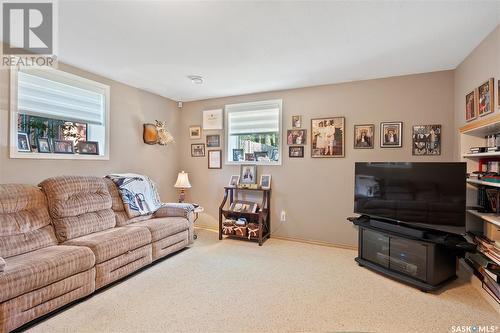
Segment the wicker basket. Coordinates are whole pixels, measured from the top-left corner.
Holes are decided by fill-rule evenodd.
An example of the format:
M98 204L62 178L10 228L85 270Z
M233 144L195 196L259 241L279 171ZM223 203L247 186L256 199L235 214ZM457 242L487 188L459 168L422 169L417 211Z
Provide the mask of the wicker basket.
M242 237L246 237L247 235L247 227L245 226L235 226L234 231L236 236Z
M257 239L259 236L259 230L260 228L258 223L248 223L247 228L248 235L248 239Z
M233 235L234 233L235 224L233 220L227 220L223 222L222 226L222 230L223 234L228 235Z

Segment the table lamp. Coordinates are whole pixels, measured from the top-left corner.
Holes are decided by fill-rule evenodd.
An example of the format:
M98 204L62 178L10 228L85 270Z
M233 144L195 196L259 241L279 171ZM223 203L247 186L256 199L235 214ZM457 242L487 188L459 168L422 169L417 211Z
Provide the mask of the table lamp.
M174 186L176 188L180 188L180 192L179 203L180 203L184 202L185 198L185 189L190 188L192 187L189 181L188 174L183 171L182 170L179 174L178 172L178 177L176 182Z

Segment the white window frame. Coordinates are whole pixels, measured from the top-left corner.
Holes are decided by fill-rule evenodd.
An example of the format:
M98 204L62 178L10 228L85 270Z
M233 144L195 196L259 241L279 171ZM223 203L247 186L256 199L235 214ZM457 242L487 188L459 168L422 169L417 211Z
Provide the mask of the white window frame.
M42 68L50 73L47 77L56 77L61 78L75 86L84 89L88 89L89 85L94 86L105 91L105 112L103 125L105 129L104 155L65 154L53 153L23 152L19 152L17 145L18 116L19 112L17 103L18 101L18 73L21 67L13 67L10 71L10 110L9 114L10 120L10 124L9 128L10 132L10 137L9 147L11 159L44 159L67 160L109 160L110 152L110 86L53 68ZM42 69L40 66L36 69Z
M225 105L224 110L224 120L225 142L225 146L226 152L224 156L225 165L234 165L253 164L257 165L278 166L282 166L283 142L283 132L282 109L283 103L282 99L275 99L273 100L266 100L253 102L243 103L238 103ZM260 161L232 161L228 159L229 146L230 142L229 138L228 117L228 108L235 107L250 108L254 107L258 107L267 104L279 104L279 139L278 152L279 156L278 161L274 162ZM237 110L232 112L238 112Z

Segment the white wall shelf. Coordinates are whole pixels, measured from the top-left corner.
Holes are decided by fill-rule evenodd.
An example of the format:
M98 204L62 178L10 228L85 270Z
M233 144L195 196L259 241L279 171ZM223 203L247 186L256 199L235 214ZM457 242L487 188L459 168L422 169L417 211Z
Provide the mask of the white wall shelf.
M462 155L463 158L471 158L490 157L500 157L500 151L497 151L495 152L474 153L467 153Z
M500 227L500 215L499 215L495 213L483 213L479 212L476 210L468 209L467 212L487 222L495 225L499 227Z
M496 187L500 188L500 183L489 182L473 179L467 179L467 183L475 185L480 185Z

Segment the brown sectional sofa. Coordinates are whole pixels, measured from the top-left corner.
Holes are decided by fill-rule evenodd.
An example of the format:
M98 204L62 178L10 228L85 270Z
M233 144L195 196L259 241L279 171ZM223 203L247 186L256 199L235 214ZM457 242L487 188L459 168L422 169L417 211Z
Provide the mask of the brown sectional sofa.
M0 185L0 332L8 332L30 321L87 295L149 264L153 261L192 244L193 234L192 211L172 205L165 205L154 215L131 219L127 218L117 189L111 181L95 177L65 176L47 179L40 184L41 189L33 186L15 184L9 185Z

